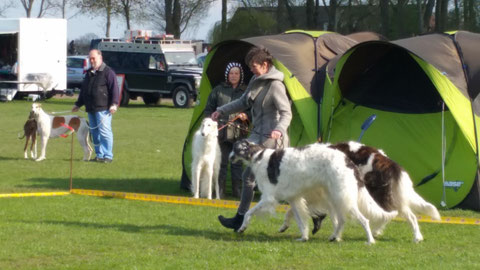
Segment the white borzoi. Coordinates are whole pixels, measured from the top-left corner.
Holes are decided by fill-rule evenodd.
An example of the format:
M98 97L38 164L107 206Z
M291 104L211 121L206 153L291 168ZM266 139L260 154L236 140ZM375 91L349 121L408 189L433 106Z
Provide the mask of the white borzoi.
M220 193L218 180L221 158L221 153L218 141L218 124L210 118L205 118L202 122L200 128L195 133L193 138L192 153L192 183L191 187L194 198L205 197L212 200L212 192L213 184L215 185L216 199L220 199Z
M412 181L407 172L396 163L385 155L383 151L352 141L331 145L330 147L344 152L358 167L361 175L369 192L378 204L386 211L397 210L400 216L406 219L411 226L413 231L413 242L419 242L423 240L416 216L416 214L422 214L430 216L435 220L440 220L440 215L437 209L431 204L427 202L419 195L414 190ZM381 235L387 222L380 222L372 225L374 235ZM286 213L285 222L280 231L284 231L288 226L289 220L293 213ZM306 197L307 205L309 200Z
M41 152L40 156L35 161L41 161L46 159L46 147L49 138L55 138L70 132L69 127L73 128L77 134L77 138L84 151L83 160L88 161L90 158L93 151L89 143L89 129L88 124L85 118L74 115L58 116L49 115L44 111L39 103L33 103L31 111L37 123L38 128L37 130L40 138Z
M273 212L278 201L287 201L290 205L301 233L301 241L308 241L308 221L310 214L302 202L304 195L313 190L321 190L323 198L319 198L319 206L323 210L326 206L329 213L335 217L334 232L329 238L330 241L340 241L346 219L350 216L357 220L365 230L367 237L367 241L370 245L375 242L370 229L369 221L361 212L359 208L378 219L389 220L397 215L396 210L389 213L380 208L370 196L360 179L356 166L340 151L331 148L323 144L314 144L301 148L287 148L279 150L267 149L243 140L236 143L231 155L234 161L241 159L250 165L259 189L262 193L260 202L249 210L245 215L243 223L238 232L245 231L253 214L266 211ZM315 203L310 200L309 208L314 209Z

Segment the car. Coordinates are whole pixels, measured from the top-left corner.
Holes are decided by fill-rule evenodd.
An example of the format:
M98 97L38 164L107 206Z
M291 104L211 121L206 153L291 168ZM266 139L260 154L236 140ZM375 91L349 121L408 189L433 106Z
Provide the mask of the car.
M196 58L198 63L200 67L203 67L207 54L208 53L201 53L197 55Z
M88 56L84 55L78 55L74 56L67 56L67 88L80 88L82 84L83 79L86 72L90 67L90 64L88 60Z
M175 107L182 108L187 108L192 106L197 98L201 79L202 69L198 64L192 44L192 42L183 40L173 40L155 39L145 40L102 39L100 40L92 40L92 47L101 50L104 62L114 70L119 75L124 75L123 85L119 85L122 89L120 105L124 106L128 105L129 100L141 97L146 105L158 104L161 98L172 98Z

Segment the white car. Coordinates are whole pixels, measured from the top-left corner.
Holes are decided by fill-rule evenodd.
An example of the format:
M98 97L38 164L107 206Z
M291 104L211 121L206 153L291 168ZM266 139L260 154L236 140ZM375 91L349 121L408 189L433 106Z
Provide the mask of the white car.
M88 60L88 56L82 55L79 55L75 56L68 56L67 59L67 87L70 88L81 88L81 86L84 76L86 72L90 67L90 64Z

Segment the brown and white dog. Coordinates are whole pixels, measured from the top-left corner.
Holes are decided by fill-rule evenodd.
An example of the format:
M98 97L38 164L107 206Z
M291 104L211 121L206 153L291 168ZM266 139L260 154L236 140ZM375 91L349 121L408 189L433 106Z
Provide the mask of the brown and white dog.
M396 210L401 217L405 218L412 228L413 234L413 241L417 243L423 240L423 235L421 234L417 219L415 214L422 214L430 216L435 220L440 220L440 215L435 206L425 200L418 194L414 190L412 181L406 171L398 164L386 156L383 151L354 141L332 144L329 147L343 152L357 167L368 191L374 199L384 210L389 211ZM311 213L314 218L314 233L318 230L325 215L318 213ZM384 228L387 223L372 224L372 230L375 236L382 234ZM293 214L289 210L285 217L285 221L280 230L281 233L289 227L289 221ZM305 197L305 203L308 205L309 198ZM316 196L314 193L311 197Z
M26 140L24 148L24 158L28 160L28 153L27 151L29 140L31 140L30 153L32 159L35 159L37 154L36 142L37 124L36 120L34 119L33 114L31 111L28 120L25 122L24 127L24 135L18 139L21 139L26 138Z
M37 123L38 127L38 134L40 138L41 148L41 154L35 161L41 161L46 159L46 147L49 138L55 138L67 133L71 130L67 127L72 127L77 134L77 138L84 151L84 155L83 160L88 161L90 158L93 151L89 143L89 129L88 124L85 118L74 115L58 116L49 115L44 111L39 103L32 103L32 110L33 116Z

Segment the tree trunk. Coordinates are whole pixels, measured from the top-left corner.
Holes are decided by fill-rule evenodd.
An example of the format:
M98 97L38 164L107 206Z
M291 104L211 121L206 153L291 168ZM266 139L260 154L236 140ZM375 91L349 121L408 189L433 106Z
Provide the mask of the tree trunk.
M379 2L380 7L381 27L381 34L388 38L389 35L389 22L390 18L389 13L389 0L380 0L380 4Z
M180 0L174 0L173 9L173 15L172 17L173 27L172 31L173 30L172 34L173 34L175 39L180 39L181 35L181 18L182 14L181 9Z
M285 22L287 17L286 4L287 0L278 0L277 11L277 31L280 33L284 32L284 31L286 28Z
M336 20L337 2L336 0L331 0L330 2L330 6L328 9L328 30L335 32L337 31L336 27L337 25Z
M433 31L432 30L430 24L432 16L433 10L435 4L435 0L428 0L426 5L423 17L423 30L427 32Z
M107 38L110 37L111 20L112 10L112 0L107 0L105 4L106 4L105 10L106 12L106 21L107 19L106 26L106 36Z
M455 27L456 29L460 29L460 15L459 4L458 0L454 0L454 21Z
M422 33L423 31L423 19L422 4L421 0L417 0L417 12L418 18L417 16L418 22L418 30L417 28L418 33Z
M317 29L319 26L318 18L319 16L319 0L316 0L315 2L314 15L313 13L314 18L314 22L313 20L314 25L314 29Z
M173 0L165 0L165 30L166 34L170 34L173 33L173 17L172 13L173 7Z
M306 13L307 29L309 29L310 30L315 28L314 17L314 0L307 0L306 3Z
M128 1L125 1L125 4L123 8L124 10L124 15L125 17L127 30L131 30L130 19L130 0L126 0Z
M221 20L221 39L224 40L226 35L227 16L227 0L222 0Z

